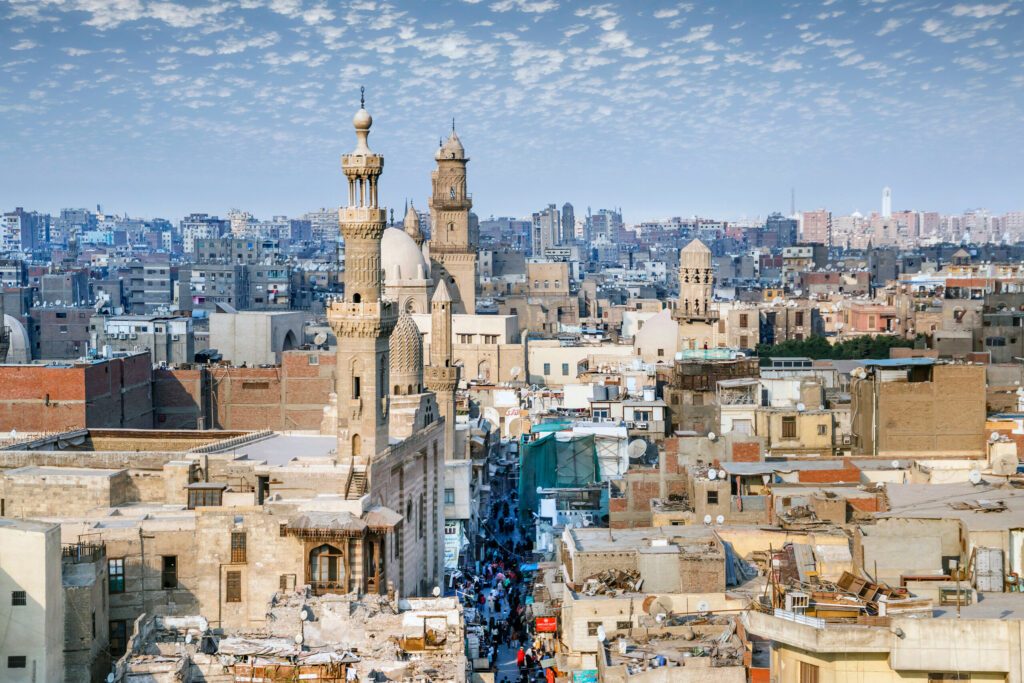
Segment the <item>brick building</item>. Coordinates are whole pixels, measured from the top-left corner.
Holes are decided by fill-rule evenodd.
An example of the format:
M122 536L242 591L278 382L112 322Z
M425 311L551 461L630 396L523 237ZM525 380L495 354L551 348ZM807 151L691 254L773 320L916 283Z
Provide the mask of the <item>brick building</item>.
M153 416L152 370L148 352L119 357L43 365L0 365L0 432L50 432L87 427L126 428L147 428L152 426Z

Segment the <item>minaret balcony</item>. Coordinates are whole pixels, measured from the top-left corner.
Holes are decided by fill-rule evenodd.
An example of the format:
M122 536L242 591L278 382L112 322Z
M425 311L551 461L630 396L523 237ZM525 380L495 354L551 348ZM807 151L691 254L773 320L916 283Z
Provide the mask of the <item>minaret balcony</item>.
M366 155L362 154L345 154L341 156L342 171L364 172L370 175L380 175L383 169L384 161L383 155L375 154Z
M385 208L365 206L354 206L350 207L342 207L339 212L340 226L343 233L345 232L346 224L358 224L377 223L381 224L381 234L386 226L387 220L387 211Z

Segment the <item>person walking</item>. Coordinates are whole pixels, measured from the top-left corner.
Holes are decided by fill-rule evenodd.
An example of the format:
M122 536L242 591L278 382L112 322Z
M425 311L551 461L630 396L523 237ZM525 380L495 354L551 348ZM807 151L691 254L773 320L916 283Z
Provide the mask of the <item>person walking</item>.
M516 658L517 665L521 671L524 666L526 657L524 649L520 646L517 651Z

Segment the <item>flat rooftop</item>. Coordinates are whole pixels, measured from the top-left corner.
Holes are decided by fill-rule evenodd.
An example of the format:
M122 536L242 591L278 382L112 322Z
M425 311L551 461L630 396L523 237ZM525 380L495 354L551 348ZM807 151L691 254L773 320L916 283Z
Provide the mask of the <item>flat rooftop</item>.
M978 485L967 482L950 484L887 484L886 491L889 501L889 512L876 514L877 518L954 519L961 521L967 529L977 531L999 531L1024 526L1024 490L983 477ZM1001 509L991 509L994 505Z
M72 467L27 466L5 471L3 476L10 477L41 477L45 476L64 477L98 477L111 478L127 471L123 469L102 469L94 468Z
M321 458L326 460L334 457L337 447L337 437L333 435L306 435L274 433L266 438L233 446L226 446L222 449L213 449L211 453L230 453L239 458L266 461L268 465L284 466L297 458L304 459Z
M652 541L664 541L672 545L684 545L688 543L716 541L714 531L710 527L694 526L674 526L619 529L597 528L571 529L569 532L574 540L577 552L596 552L642 550L647 551L653 548L665 548L666 546L652 546Z
M1024 619L1024 593L978 593L976 602L970 605L960 606L960 619ZM933 618L948 618L957 619L957 608L944 606L933 610Z

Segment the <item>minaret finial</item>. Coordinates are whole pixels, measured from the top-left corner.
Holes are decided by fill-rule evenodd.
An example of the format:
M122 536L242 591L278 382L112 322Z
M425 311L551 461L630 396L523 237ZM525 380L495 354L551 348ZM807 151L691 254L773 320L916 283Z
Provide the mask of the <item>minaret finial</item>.
M454 134L455 130L455 118L453 115L452 122L452 131Z
M365 109L365 87L361 85L360 90L360 107L361 109Z

